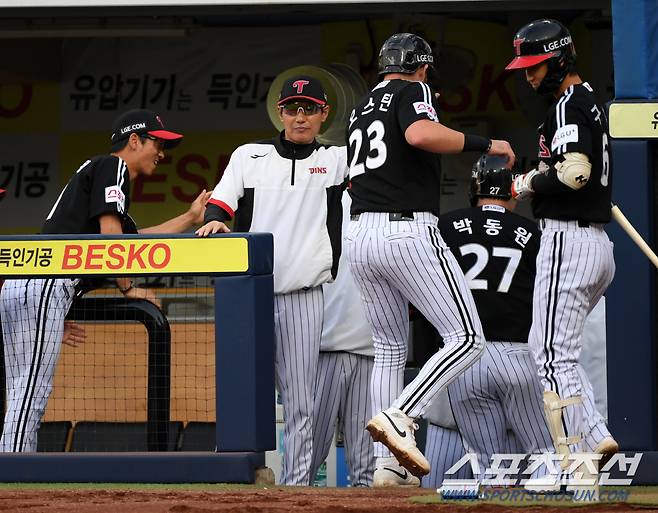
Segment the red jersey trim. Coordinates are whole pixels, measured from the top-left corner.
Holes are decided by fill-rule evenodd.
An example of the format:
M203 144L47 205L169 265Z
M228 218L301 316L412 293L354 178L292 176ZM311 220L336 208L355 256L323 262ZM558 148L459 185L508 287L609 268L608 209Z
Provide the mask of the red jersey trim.
M234 216L234 210L230 208L227 204L219 200L211 198L208 202L213 204L221 208L227 212L230 216L232 219Z

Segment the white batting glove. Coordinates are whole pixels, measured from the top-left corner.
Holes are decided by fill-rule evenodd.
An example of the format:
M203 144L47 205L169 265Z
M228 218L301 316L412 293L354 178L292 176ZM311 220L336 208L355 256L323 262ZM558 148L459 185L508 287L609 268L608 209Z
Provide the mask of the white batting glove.
M547 173L550 168L551 167L544 162L545 161L540 161L537 167L537 171L541 172L539 173L547 174Z
M532 185L532 179L541 172L536 170L532 170L527 173L517 176L512 183L511 192L514 199L519 200L523 200L532 196L534 192Z

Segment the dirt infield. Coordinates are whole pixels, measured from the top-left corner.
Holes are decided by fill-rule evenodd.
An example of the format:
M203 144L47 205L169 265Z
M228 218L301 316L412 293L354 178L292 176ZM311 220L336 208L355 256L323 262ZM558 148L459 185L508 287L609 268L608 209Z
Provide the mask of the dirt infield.
M526 505L522 508L476 502L470 505L456 504L425 504L437 494L430 489L375 489L293 488L278 487L270 488L218 489L209 484L209 489L113 489L93 488L75 489L72 484L70 489L33 489L0 489L0 512L52 513L56 512L125 513L158 513L162 512L185 513L233 512L238 513L293 513L297 512L328 513L338 512L363 513L375 512L380 513L398 512L413 513L464 511L490 513L513 511L552 513L556 511L565 512L565 507L545 505ZM578 512L617 513L635 510L658 511L650 507L635 506L628 504L599 504L577 507Z

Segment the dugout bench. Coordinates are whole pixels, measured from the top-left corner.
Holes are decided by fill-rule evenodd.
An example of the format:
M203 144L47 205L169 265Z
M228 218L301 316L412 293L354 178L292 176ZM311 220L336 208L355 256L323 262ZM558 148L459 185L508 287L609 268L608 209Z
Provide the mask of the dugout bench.
M125 299L87 298L71 307L72 317L90 319L89 312L102 313L102 319L137 321L145 325L149 333L147 452L0 453L0 482L205 482L254 483L257 468L265 466L265 451L275 448L274 382L273 241L271 234L224 234L202 239L190 234L154 236L124 235L109 239L99 236L86 236L73 240L68 236L20 236L0 238L0 251L45 251L49 258L45 260L34 259L33 266L10 264L4 278L104 276L139 276L192 274L215 276L215 302L216 430L217 452L161 452L167 448L169 419L169 363L171 338L167 318L154 306L146 302ZM125 255L121 262L108 259L110 245L114 248L112 255ZM143 258L127 258L140 250Z

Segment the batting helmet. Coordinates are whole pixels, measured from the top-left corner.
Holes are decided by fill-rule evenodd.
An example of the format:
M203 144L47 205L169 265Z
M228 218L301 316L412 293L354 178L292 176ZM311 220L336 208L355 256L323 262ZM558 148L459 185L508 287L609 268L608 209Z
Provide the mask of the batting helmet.
M485 155L482 155L473 166L472 175L469 192L469 199L471 206L476 206L479 198L494 198L508 201L511 197L511 187L513 179L513 175L512 171L506 167L507 161L505 157Z
M514 37L515 57L505 69L524 69L545 61L548 65L547 73L536 91L542 94L549 94L554 92L560 85L568 73L575 71L576 54L571 35L565 26L555 20L544 19L534 21L522 27Z
M424 39L417 35L410 33L399 33L393 35L387 39L380 49L378 60L378 75L389 73L402 73L409 74L413 73L422 65L427 64L433 67L434 59L430 45Z

